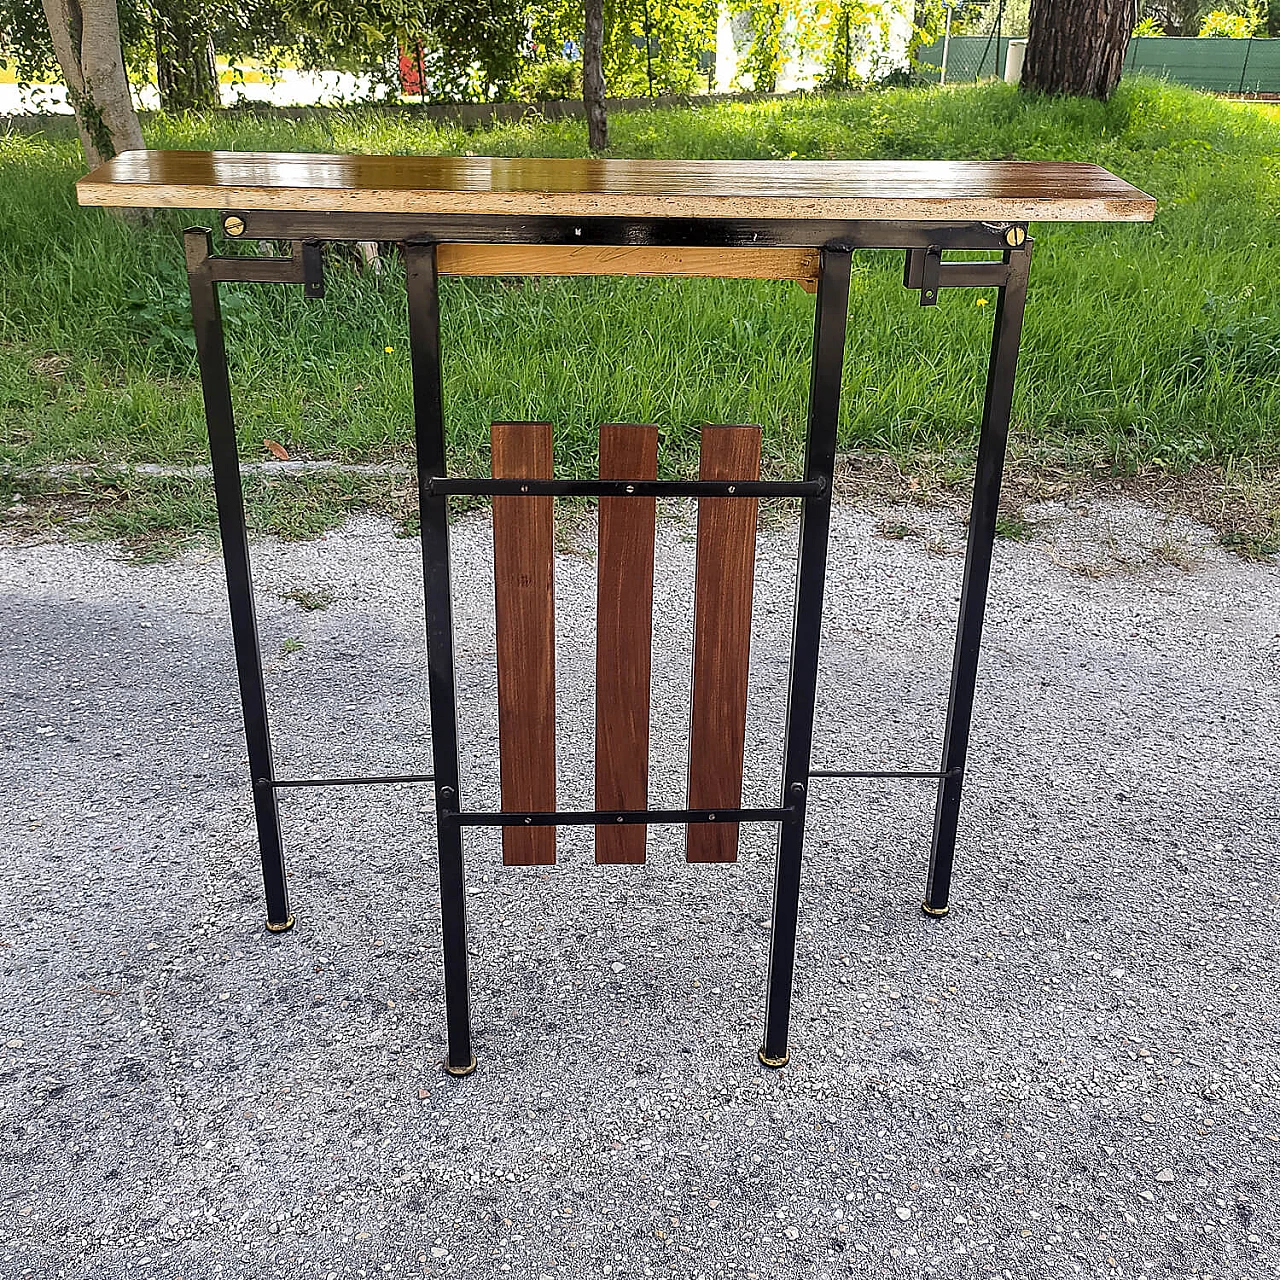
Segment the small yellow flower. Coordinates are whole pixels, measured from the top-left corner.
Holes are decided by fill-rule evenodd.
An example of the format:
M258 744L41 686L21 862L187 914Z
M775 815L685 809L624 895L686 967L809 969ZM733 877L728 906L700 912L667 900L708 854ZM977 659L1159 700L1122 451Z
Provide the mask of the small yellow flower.
M388 345L384 347L385 353L390 354L394 352L394 346Z
M976 299L976 306L983 307L987 305L988 300L985 298L979 297L981 298Z

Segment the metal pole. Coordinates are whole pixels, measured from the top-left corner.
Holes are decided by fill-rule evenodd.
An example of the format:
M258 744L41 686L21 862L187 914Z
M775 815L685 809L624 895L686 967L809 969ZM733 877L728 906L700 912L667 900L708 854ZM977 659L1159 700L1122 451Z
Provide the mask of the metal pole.
M447 474L441 381L438 280L435 244L406 244L405 250L424 594L429 695L436 802L436 834L439 865L448 1050L444 1069L453 1076L468 1076L477 1066L471 1043L464 865L461 828L452 819L459 809L459 778L447 497L431 495L431 479Z
M1005 251L1005 260L1012 268L997 301L969 526L955 651L945 730L929 872L923 908L927 915L939 917L947 915L961 797L998 511L999 496L1008 432L1033 241L1027 239L1021 249Z
M783 771L782 804L800 807L800 820L781 826L776 864L773 918L763 1037L758 1057L766 1067L783 1067L789 1058L788 1031L795 963L803 841L809 777L831 503L831 480L834 468L852 253L846 248L824 248L822 252L816 307L806 450L805 478L825 480L822 494L805 498L802 509Z
M1238 96L1243 96L1245 80L1251 47L1253 41L1253 37L1251 34L1246 44L1239 87L1238 92Z
M941 66L940 85L945 86L949 48L952 12L949 1L946 6L945 15L944 38Z
M201 379L238 677L241 697L267 911L267 930L283 933L292 927L279 823L264 682L253 595L250 561L225 344L216 282L205 265L211 254L211 237L207 227L184 230L184 246L198 362Z
M648 0L646 0L644 8L644 30L646 41L646 59L649 97L654 98L654 90L652 64L652 50L650 30L650 18Z

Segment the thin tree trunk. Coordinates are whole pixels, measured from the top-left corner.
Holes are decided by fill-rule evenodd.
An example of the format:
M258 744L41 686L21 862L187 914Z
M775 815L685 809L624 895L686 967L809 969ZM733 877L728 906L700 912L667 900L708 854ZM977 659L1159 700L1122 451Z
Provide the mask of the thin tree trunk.
M589 148L593 151L604 151L608 145L603 64L604 29L603 0L585 0L585 11L583 61L583 96L588 125Z
M213 42L191 5L180 0L167 0L157 6L154 26L157 78L162 108L166 111L192 110L216 107L221 103Z
M74 112L85 157L91 169L120 153L143 148L142 132L131 96L124 65L116 0L42 0L53 44Z
M1031 0L1028 40L1020 87L1027 91L1108 99L1119 81L1129 40L1138 17L1136 0Z

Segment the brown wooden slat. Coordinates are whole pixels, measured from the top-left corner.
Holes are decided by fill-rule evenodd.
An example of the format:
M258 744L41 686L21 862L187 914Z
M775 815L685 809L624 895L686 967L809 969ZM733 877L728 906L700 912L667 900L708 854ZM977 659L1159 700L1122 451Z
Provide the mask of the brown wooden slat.
M696 562L693 676L688 802L690 808L732 808L741 807L757 513L757 500L738 498L699 498ZM748 480L760 477L761 428L753 426L717 426L702 428L700 474L703 480ZM719 822L687 826L687 859L691 862L731 862L737 859L739 824Z
M598 560L596 702L596 778L595 807L599 809L647 809L653 587L656 498L606 497L600 500ZM608 424L600 430L600 475L602 479L657 479L658 427ZM596 863L644 863L647 827L637 825L596 825Z
M503 810L547 811L556 809L555 707L554 558L554 499L549 496L494 496L493 517L501 792ZM552 426L542 423L494 423L491 429L492 473L495 478L551 478L553 466ZM503 862L507 865L538 865L555 863L555 827L503 827Z
M631 246L503 245L444 243L437 246L437 268L442 275L473 276L516 275L588 275L745 278L798 281L807 289L816 289L819 253L813 249L748 246L731 248Z

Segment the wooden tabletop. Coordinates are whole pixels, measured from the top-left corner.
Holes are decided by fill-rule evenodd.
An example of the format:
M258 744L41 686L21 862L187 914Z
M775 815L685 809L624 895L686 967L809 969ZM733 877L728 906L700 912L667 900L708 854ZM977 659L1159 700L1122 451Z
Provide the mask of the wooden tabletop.
M216 209L583 217L589 216L940 221L1150 221L1155 211L1154 199L1097 165L1058 162L857 160L831 161L654 160L346 155L185 151L135 151L122 154L78 181L77 192L81 205Z

